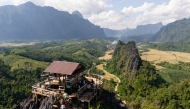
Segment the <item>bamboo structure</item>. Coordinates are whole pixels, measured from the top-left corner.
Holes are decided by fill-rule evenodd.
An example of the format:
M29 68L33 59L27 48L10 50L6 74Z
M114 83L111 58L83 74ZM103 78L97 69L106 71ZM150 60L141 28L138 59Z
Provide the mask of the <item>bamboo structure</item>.
M102 91L102 86L103 82L102 78L98 75L85 76L83 72L81 72L69 75L68 74L58 73L56 71L56 75L55 73L46 73L40 76L44 79L42 81L37 83L32 86L32 93L36 98L33 99L39 99L39 96L42 100L45 96L46 97L54 96L56 99L55 103L52 104L54 108L58 108L60 109L60 105L55 105L58 104L63 104L63 101L67 109L72 108L69 106L76 107L82 107L82 109L88 109L90 108L90 104L93 103L94 99L97 100ZM56 103L56 102L60 102L61 103Z

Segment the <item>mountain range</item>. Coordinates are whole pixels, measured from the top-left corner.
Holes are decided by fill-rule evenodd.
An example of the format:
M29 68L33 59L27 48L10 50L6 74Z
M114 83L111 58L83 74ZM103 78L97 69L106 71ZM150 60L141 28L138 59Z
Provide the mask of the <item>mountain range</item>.
M138 27L135 29L116 30L113 30L104 28L104 31L107 37L117 37L117 38L126 42L132 40L138 42L147 41L164 42L190 42L190 18L183 18L185 19L177 20L164 26L163 27L162 23L152 24L136 26Z
M183 41L187 42L188 41L189 43L190 39L190 18L188 19L185 18L185 19L175 21L175 22L170 23L165 26L164 26L153 36L154 40L154 41L161 42L185 42Z
M152 35L159 31L162 26L163 26L161 22L155 24L139 25L134 29L129 29L129 28L122 30L113 30L106 28L104 28L104 31L107 37L126 37L133 36L144 35L148 35L146 34L150 35L150 34Z
M81 14L77 11L76 11L71 14L67 12L63 11L59 11L51 7L43 7L37 6L31 2L26 2L26 3L16 6L11 5L1 6L0 9L0 40L52 40L67 39L88 38L102 38L106 37L102 28L93 24L89 21L83 18Z
M141 41L148 41L167 42L186 41L190 41L190 19L186 19L178 20L174 22L170 23L165 26L164 27L160 21L160 23L143 25L139 25L134 29L114 30L106 28L100 28L100 26L95 25L86 19L84 19L82 15L79 11L75 11L71 14L67 12L57 10L52 7L44 6L46 7L37 6L31 2L27 2L17 6L12 5L0 6L0 40L48 40L71 39L75 39L104 38L108 37L121 38L121 40L130 41L128 40Z

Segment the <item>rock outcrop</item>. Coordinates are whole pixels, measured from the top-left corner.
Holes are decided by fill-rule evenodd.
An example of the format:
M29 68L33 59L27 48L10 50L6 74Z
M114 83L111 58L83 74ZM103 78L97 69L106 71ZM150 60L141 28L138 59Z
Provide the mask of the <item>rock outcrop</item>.
M102 106L104 103L105 103L111 107L111 109L127 109L127 106L119 99L114 96L116 96L114 92L109 92L105 90L104 90L100 97L100 99L98 99L102 102L100 102Z
M108 61L107 67L111 69L113 71L119 73L128 73L130 77L131 76L135 76L135 72L140 68L141 63L141 59L139 55L138 50L136 47L136 45L134 41L129 41L127 44L121 41L118 41L118 42L114 51L112 59L109 63Z
M45 97L42 101L41 97L40 99L37 99L33 100L32 98L26 99L18 105L15 107L13 108L16 109L53 109L52 104L56 103L55 102L55 100L54 96L49 96L51 97Z

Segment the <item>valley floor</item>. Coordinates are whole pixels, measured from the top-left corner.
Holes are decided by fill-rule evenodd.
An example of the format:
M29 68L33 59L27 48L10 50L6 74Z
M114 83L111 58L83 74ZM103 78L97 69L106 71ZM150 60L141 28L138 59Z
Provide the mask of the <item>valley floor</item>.
M143 60L147 60L148 61L153 62L153 63L156 67L158 69L162 69L163 67L156 65L154 64L159 63L165 61L170 63L174 63L173 64L180 62L178 61L186 62L190 62L190 53L177 52L171 51L164 51L153 49L147 49L150 50L147 52L143 52L141 57Z
M107 53L103 56L98 58L101 60L101 59L108 60L112 58L112 56L113 50L110 50L105 52Z

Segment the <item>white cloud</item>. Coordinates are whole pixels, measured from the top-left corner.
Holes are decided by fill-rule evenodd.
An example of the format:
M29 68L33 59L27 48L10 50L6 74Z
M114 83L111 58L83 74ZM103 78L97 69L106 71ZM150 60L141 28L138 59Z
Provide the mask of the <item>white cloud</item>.
M189 18L190 16L190 0L171 0L167 3L158 4L152 3L148 3L146 2L140 6L136 7L133 6L125 7L118 12L114 10L114 7L119 7L108 3L112 0L0 0L0 5L9 4L13 4L17 5L23 3L27 1L31 1L37 5L44 6L51 6L59 10L71 12L77 10L80 12L93 23L102 27L104 27L114 29L118 29L133 28L137 25L147 24L152 23L163 22L163 24L167 24L176 20L184 18ZM112 10L108 10L109 8L107 7L111 7Z
M145 2L142 6L136 7L131 6L129 7L125 7L119 12L121 13L117 13L114 11L103 12L97 15L93 15L88 19L92 22L103 27L114 29L123 29L128 28L126 27L132 28L136 27L138 25L151 24L161 22L166 25L167 24L179 19L188 18L190 17L190 0L170 0L169 3L165 3L158 5L153 4L155 3L147 3Z
M134 8L132 6L128 7L124 7L119 13L114 12L116 11L111 10L107 12L103 12L99 14L90 16L88 19L92 22L96 24L96 25L100 25L101 27L115 29L126 29L127 27L134 28L135 28L136 25L133 18L130 18L130 15L136 13L147 11L147 9L149 9L155 4L153 3L147 3L145 2L142 6Z
M163 24L167 24L176 20L185 18L189 18L190 16L190 1L188 0L170 0L170 2L168 4L164 3L165 4L158 5L153 8L149 10L148 10L141 15L138 16L135 21L137 25L138 24L143 24L152 23L163 22Z
M135 8L133 8L133 6L128 7L124 7L122 11L124 13L128 15L129 14L134 13L143 12L151 8L154 4L155 3L149 3L145 2L142 6Z
M103 12L99 14L93 15L88 18L89 20L97 25L101 25L99 26L106 28L118 29L122 29L126 28L127 25L130 25L130 23L128 19L128 16L122 13L116 13L115 11L111 10L107 12Z

